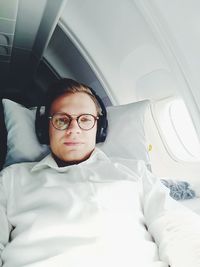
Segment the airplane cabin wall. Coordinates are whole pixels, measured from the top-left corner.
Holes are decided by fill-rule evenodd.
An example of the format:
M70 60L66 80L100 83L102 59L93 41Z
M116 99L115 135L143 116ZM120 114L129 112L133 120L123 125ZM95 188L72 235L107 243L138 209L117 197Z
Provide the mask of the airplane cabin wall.
M59 23L65 31L79 48L97 75L97 76L107 90L108 95L111 97L113 104L122 104L137 100L138 92L138 81L140 82L142 78L149 74L153 74L154 77L159 76L168 76L171 71L169 66L156 40L134 2L135 1L118 1L116 6L116 1L112 0L108 1L85 1L83 2L76 0L67 2ZM167 94L174 94L174 92L170 92L170 88L168 88ZM163 93L160 89L159 96L162 96ZM163 95L166 96L166 91Z
M106 93L104 89L98 80L95 74L87 62L76 47L62 29L57 25L50 41L45 51L43 56L45 60L52 66L53 66L60 78L61 77L67 77L78 80L83 83L87 84L95 89L97 93L102 99L105 105L108 106L112 104Z

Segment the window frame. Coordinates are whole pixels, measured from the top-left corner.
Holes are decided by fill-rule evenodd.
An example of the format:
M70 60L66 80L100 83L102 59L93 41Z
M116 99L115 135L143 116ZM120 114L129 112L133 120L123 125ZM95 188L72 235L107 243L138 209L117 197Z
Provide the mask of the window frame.
M198 144L200 149L200 141L198 137L197 131L196 131L191 117L186 105L184 101L181 97L169 97L159 100L155 100L151 102L151 113L160 137L163 144L167 152L172 159L178 162L186 162L191 163L200 162L200 152L199 150L199 155L198 157L194 155L183 141L175 125L172 114L172 105L175 101L179 101L181 100L185 104L186 110L193 126L193 129L196 135L199 144ZM178 146L177 152L171 147L175 147L172 144L172 143ZM167 129L170 136L171 134L171 137L167 136L167 135L165 131ZM165 128L164 126L165 124L171 128L169 129ZM173 141L169 142L170 138L173 138ZM163 121L161 121L161 117Z

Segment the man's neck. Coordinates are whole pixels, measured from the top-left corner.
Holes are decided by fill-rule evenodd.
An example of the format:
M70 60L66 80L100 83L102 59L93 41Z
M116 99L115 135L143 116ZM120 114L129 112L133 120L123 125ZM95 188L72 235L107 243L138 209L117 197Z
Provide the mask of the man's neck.
M86 160L90 157L91 154L87 157L81 160L68 161L64 161L59 158L54 154L52 152L52 156L56 162L59 168L60 167L64 167L78 164Z

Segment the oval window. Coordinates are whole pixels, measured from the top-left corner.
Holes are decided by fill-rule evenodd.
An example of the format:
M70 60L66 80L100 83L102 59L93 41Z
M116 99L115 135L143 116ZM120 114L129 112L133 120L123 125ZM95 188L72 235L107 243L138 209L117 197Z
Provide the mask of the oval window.
M154 112L153 112L156 117L154 116L162 140L166 148L169 153L175 160L190 161L200 161L200 143L193 123L187 108L183 100L181 99L167 99L169 100L159 101L154 104Z

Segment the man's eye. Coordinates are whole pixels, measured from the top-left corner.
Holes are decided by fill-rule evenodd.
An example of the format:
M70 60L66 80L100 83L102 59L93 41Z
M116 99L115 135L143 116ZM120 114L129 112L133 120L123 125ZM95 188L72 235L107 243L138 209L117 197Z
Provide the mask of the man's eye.
M91 118L86 117L82 117L84 118L81 118L81 122L84 122L91 121Z
M85 123L87 123L92 122L93 118L94 117L88 116L84 116L80 118L80 122Z
M68 123L70 121L66 118L57 118L56 123L59 125L63 125Z

